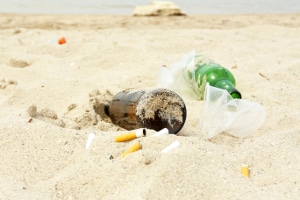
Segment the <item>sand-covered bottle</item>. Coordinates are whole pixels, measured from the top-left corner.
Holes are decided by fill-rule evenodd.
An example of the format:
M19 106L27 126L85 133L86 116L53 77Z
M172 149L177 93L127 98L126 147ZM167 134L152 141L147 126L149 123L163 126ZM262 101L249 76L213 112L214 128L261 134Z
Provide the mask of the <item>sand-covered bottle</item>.
M157 88L159 89L137 90L128 90L122 91L116 94L111 101L105 108L105 112L110 118L113 123L128 130L131 130L141 128L145 128L152 129L158 131L164 128L168 129L170 133L175 134L179 132L183 126L185 122L187 113L185 104L182 98L173 91L168 89Z

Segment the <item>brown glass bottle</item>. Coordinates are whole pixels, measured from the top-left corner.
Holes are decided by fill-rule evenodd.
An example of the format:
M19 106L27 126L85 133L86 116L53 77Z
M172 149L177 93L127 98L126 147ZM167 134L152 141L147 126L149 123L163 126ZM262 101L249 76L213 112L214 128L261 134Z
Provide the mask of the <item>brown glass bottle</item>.
M185 122L186 118L186 107L182 98L172 91L168 89L151 89L149 90L126 90L118 93L114 96L112 100L105 108L105 113L109 116L113 123L128 130L131 130L141 128L145 128L152 129L158 131L164 128L168 129L170 133L175 134L179 132L183 126Z

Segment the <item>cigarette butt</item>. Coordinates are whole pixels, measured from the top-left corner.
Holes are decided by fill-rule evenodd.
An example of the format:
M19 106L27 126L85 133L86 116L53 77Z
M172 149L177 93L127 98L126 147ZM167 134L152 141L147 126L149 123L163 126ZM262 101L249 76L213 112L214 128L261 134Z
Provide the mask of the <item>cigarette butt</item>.
M87 140L85 147L85 149L88 149L90 147L91 143L95 136L95 134L94 133L90 133Z
M179 145L180 147L180 142L176 140L177 141L175 141L161 151L161 153L166 153L171 150L178 147Z
M115 141L118 142L122 142L131 140L136 138L141 137L146 135L146 129L141 129L137 130L135 132L131 132L117 136L116 135Z
M66 43L66 39L63 37L62 37L58 40L58 44L60 44L61 45Z
M168 134L169 132L170 131L166 128L165 128L161 130L152 135L151 137L156 137Z
M140 143L136 143L134 144L122 153L121 157L124 158L127 154L137 151L142 148L142 147Z
M247 177L249 177L249 169L248 165L242 165L241 171L242 175L243 175Z

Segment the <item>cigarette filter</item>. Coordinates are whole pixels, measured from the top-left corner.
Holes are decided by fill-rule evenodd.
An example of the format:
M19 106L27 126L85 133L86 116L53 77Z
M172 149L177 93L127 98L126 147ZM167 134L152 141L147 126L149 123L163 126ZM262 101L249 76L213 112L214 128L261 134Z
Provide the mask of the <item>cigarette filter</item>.
M242 165L241 171L242 175L243 175L247 177L249 177L249 169L248 165Z
M161 151L161 153L166 153L171 150L178 147L179 145L180 147L180 142L176 140L177 141L175 141Z
M169 134L169 130L167 128L163 128L163 129L157 132L150 137L156 137L164 135Z
M85 149L88 149L89 148L91 144L93 139L94 139L95 135L94 133L90 133L87 140L85 147Z
M134 131L136 132L131 132L117 136L115 139L116 142L122 142L131 140L136 138L141 137L146 135L146 129L140 129L138 130Z
M142 148L142 147L140 143L136 143L134 144L122 153L121 157L124 158L127 154L137 151Z

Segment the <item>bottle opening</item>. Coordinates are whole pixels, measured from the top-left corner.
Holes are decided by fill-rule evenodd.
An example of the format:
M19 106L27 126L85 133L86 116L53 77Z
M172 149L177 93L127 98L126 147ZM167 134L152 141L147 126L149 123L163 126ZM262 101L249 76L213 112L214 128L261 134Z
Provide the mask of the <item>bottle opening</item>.
M105 105L104 110L105 113L108 117L109 115L109 105L107 105L109 104Z
M230 94L232 98L237 99L241 99L242 97L240 93L241 92L235 91L233 92L230 93Z

